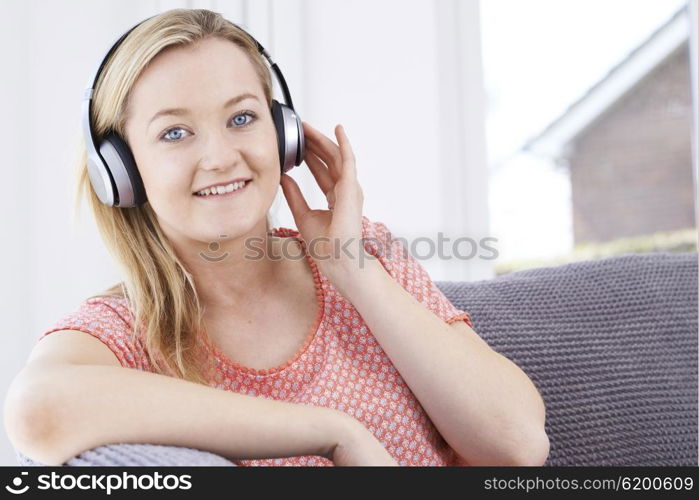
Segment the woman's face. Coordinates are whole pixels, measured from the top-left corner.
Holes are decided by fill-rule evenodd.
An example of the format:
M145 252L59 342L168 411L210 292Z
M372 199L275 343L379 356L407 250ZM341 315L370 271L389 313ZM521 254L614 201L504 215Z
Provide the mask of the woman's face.
M167 49L154 58L138 79L129 98L126 139L132 150L147 193L148 199L167 237L179 243L210 242L223 234L233 238L265 227L267 213L278 190L281 175L275 128L264 95L263 89L251 62L242 50L230 41L217 38L209 38L194 45ZM194 193L214 184L227 183L237 178L251 179L243 190L227 197L200 197ZM182 108L175 113L160 113L173 108Z

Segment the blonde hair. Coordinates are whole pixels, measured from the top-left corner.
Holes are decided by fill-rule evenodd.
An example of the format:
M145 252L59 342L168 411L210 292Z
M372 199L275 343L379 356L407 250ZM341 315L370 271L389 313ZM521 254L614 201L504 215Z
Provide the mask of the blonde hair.
M133 208L112 207L101 203L90 183L87 166L87 152L83 141L79 153L75 202L77 207L85 194L103 240L126 278L99 295L124 297L134 317L134 337L142 325L142 338L150 363L156 372L207 385L210 365L197 343L198 332L204 332L203 312L192 276L178 258L159 225L156 215L148 202ZM210 37L218 37L233 42L247 54L261 82L269 109L273 100L271 74L253 39L249 35L216 12L204 9L172 9L147 20L135 28L109 57L95 86L92 108L92 129L97 142L111 129L125 139L125 124L127 120L129 95L140 74L160 52L170 47L187 46ZM267 232L273 222L267 213Z

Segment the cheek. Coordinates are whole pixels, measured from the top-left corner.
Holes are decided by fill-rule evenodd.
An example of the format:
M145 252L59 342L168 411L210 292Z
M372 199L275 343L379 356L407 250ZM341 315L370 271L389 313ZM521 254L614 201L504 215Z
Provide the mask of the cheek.
M258 137L258 140L255 140L254 145L248 152L254 159L255 163L262 166L266 169L272 170L275 168L280 170L279 165L278 141L275 129L272 123L270 123L268 128L265 129L265 133Z
M277 177L281 177L281 172L277 139L276 134L270 137L255 150L256 160L257 164L263 166L267 175L272 174Z
M168 211L175 210L181 210L183 206L182 201L185 197L191 196L191 178L181 173L185 171L176 165L168 164L166 165L158 165L153 168L143 169L146 171L141 174L149 201L154 208L161 207Z
M149 202L155 211L161 213L167 218L167 214L175 214L183 210L183 197L191 194L191 178L187 176L191 170L187 163L188 159L181 155L160 151L153 151L158 148L147 147L143 144L136 143L132 145L132 149L142 181L144 185Z

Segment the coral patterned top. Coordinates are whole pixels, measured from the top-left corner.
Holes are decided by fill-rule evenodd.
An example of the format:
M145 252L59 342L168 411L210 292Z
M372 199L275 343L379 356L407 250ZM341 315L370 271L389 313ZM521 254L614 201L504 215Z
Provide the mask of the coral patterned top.
M203 336L199 342L215 359L216 370L209 383L213 387L228 391L302 404L328 407L345 412L361 422L374 434L401 466L435 466L466 465L441 436L425 411L381 347L359 313L319 271L298 231L287 228L272 228L269 233L281 237L294 237L300 242L314 276L319 307L315 325L309 333L304 344L293 357L283 364L270 369L252 369L233 362ZM377 257L389 274L420 302L448 324L463 321L473 328L469 314L456 308L433 283L425 270L404 248L400 241L395 240L385 224L371 221L363 215L362 220L364 244L367 253ZM153 372L142 344L137 336L132 341L132 318L124 298L104 296L87 299L76 310L59 321L38 339L58 330L67 329L83 331L99 339L111 349L124 367ZM325 457L308 455L292 457L234 460L237 466L332 466L333 462Z

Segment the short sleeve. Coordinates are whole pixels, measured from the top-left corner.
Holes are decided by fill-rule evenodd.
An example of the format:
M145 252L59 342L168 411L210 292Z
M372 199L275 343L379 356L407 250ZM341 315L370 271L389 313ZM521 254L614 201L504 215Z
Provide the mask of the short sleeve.
M123 367L145 370L148 370L148 364L141 342L133 336L132 322L127 309L119 298L109 297L97 297L85 300L77 309L56 322L38 338L37 342L53 332L60 330L78 330L89 334L101 341L114 353Z
M409 253L400 240L396 239L384 223L376 221L370 221L366 216L362 216L362 236L365 250L371 255L375 256L391 276L418 301L448 324L458 321L463 321L473 329L473 325L469 313L455 307L435 284L421 264Z

